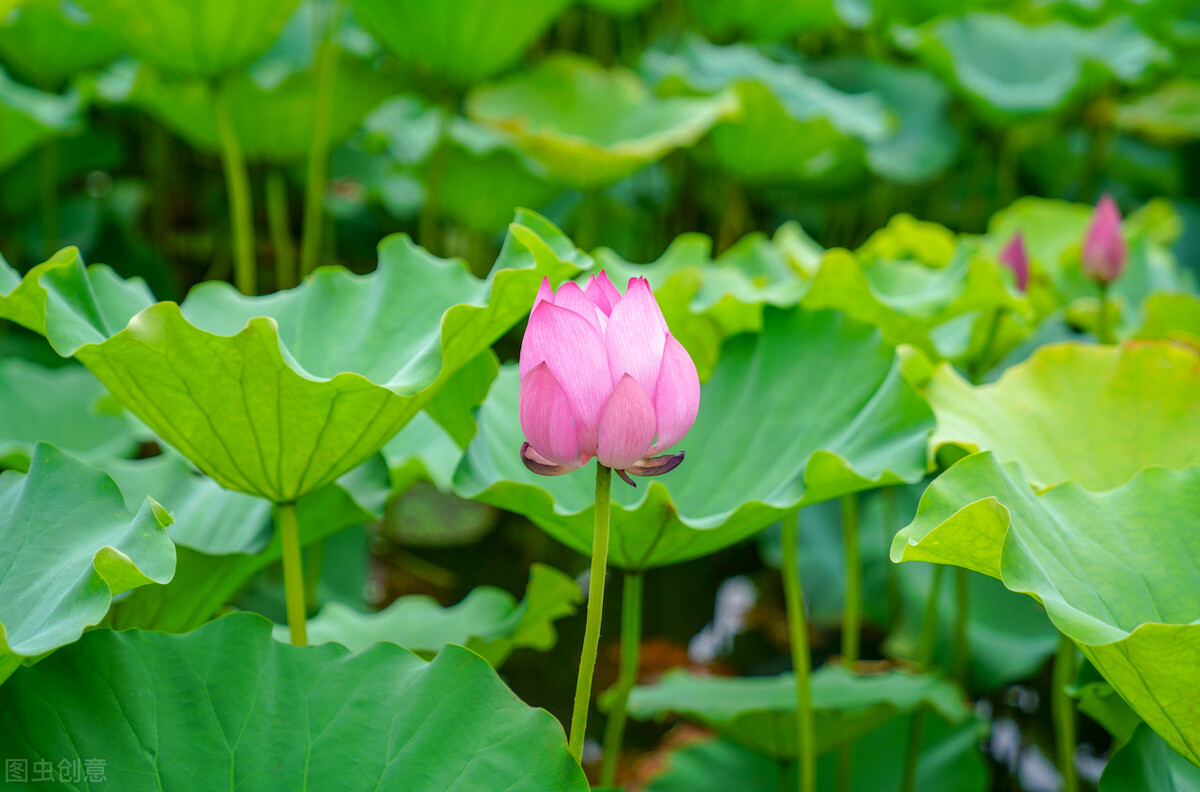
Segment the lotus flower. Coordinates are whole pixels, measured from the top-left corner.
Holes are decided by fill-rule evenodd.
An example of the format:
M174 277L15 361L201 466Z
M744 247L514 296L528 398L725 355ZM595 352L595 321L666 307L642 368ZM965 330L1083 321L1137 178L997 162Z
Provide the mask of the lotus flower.
M631 278L625 295L620 294L604 272L590 278L584 289L572 282L564 283L555 294L545 279L536 297L521 348L519 414L526 441L520 452L526 467L540 475L559 475L579 468L593 457L636 487L629 475L648 476L669 472L683 460L683 453L654 456L678 443L692 426L699 406L699 383L696 367L684 347L672 336L645 278Z
M1121 233L1121 215L1117 206L1110 196L1104 195L1097 205L1083 243L1082 255L1084 272L1091 278L1102 285L1107 285L1117 278L1124 269L1127 258L1126 246Z
M1018 231L1003 249L999 256L1000 261L1006 265L1013 273L1017 287L1023 292L1027 289L1029 277L1029 262L1022 235Z

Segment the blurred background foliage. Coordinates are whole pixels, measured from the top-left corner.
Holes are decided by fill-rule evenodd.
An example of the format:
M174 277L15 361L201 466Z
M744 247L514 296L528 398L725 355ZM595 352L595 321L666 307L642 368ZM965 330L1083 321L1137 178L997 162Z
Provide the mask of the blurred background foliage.
M6 0L0 9L0 251L23 272L66 244L177 301L198 281L236 279L245 292L288 288L316 264L373 270L380 238L403 231L438 256L462 256L480 276L493 266L517 206L540 212L613 273L649 276L667 317L707 378L725 336L760 327L762 305L832 307L880 328L888 344L905 343L987 380L1040 345L1093 327L1096 291L1078 272L1079 246L1091 203L1108 192L1129 212L1130 270L1114 288L1122 337L1200 339L1196 299L1151 293L1189 291L1200 257L1200 6L1190 0L578 0L189 0L163 5L130 0ZM552 584L529 576L534 560L577 574L585 560L515 515L450 494L450 480L465 441L423 414L384 449L391 491L373 493L383 519L333 535L309 556L315 600L368 611L416 593L454 604L482 583L496 588L476 597L508 619ZM657 571L646 579L642 680L679 664L750 675L788 667L777 529L714 554ZM1035 604L973 575L970 688L980 717L994 719L986 754L993 788L1056 789L1046 704L1037 700L1057 638ZM83 370L46 374L61 361L33 336L6 324L0 332L2 398L40 416L40 427L1 422L4 466L22 468L32 440L56 438L89 460L159 454L151 433L131 430ZM932 574L926 565L890 565L885 551L896 528L910 521L923 485L864 494L865 657L912 656ZM463 633L506 660L504 677L526 701L566 716L583 618L563 619L549 660L531 653L547 641ZM838 504L806 509L802 541L816 664L835 653L843 585ZM258 550L268 542L268 507L206 483L181 510L255 533ZM267 557L226 574L241 606L282 615L278 572ZM752 775L760 758L720 742L679 751L680 778L727 750L720 764ZM1018 229L1036 266L1028 294L1018 294L994 257ZM631 723L629 779L652 776L663 724ZM339 503L311 505L311 519L324 535L372 516ZM187 490L197 477L168 449L153 472ZM1104 730L1088 721L1080 767L1110 745ZM616 644L605 639L597 690L615 679ZM1081 708L1103 712L1105 692L1080 686ZM979 739L976 722L929 739ZM248 544L241 535L201 549L217 555ZM501 359L514 357L518 334L496 345ZM964 787L980 788L985 771L971 764ZM948 636L936 650L943 666L951 655Z

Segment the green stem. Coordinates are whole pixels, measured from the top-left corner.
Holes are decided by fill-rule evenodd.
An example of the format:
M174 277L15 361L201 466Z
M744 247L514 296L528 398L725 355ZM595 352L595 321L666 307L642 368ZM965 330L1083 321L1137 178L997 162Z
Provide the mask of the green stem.
M846 581L841 652L846 663L851 666L859 659L860 642L862 576L862 564L859 546L858 509L857 494L845 495L841 498Z
M811 703L811 689L810 684L811 660L807 629L805 604L799 562L799 511L784 518L782 526L782 572L789 632L791 656L796 685L797 769L799 792L816 792L815 726Z
M304 579L295 503L281 503L276 506L277 529L281 538L282 559L287 617L292 645L306 646L306 612Z
M896 486L883 487L880 493L883 522L882 536L884 543L884 557L888 559L895 532L900 529L899 521ZM898 575L897 565L889 562L885 564L885 610L888 624L893 624L898 617L901 602L900 583Z
M321 254L323 225L325 221L323 209L328 167L329 130L336 77L338 51L335 40L335 34L341 18L343 3L336 1L330 5L324 32L316 59L316 94L312 138L307 164L300 266L301 276L306 276L314 270Z
M215 117L221 145L221 154L229 201L234 253L235 283L238 289L245 294L254 295L257 291L257 267L255 259L255 249L252 198L248 170L232 119L223 87L215 82L212 89Z
M275 290L283 290L296 286L296 253L290 230L286 184L283 174L277 168L267 172L265 185L267 214L276 268Z
M569 739L569 750L577 761L581 760L599 640L608 549L611 488L611 469L597 462L597 470L595 495L593 548L591 561L585 632L578 674Z
M47 259L54 253L58 245L59 231L57 197L58 161L57 139L50 137L43 142L41 150L41 200L43 243L44 254Z
M619 671L606 727L599 780L601 788L615 786L617 765L626 723L627 702L631 691L637 681L641 636L643 589L643 575L639 572L625 572L623 586Z
M924 610L916 654L914 660L920 670L926 669L932 662L936 646L938 614L941 588L945 569L944 565L934 565L930 587ZM927 713L927 707L923 705L916 710L909 731L900 785L901 792L914 792L921 745Z
M978 355L970 363L968 367L968 375L972 383L978 384L983 375L988 371L987 365L1002 317L1003 309L998 308L992 313L983 344Z
M968 682L970 655L969 638L968 633L970 609L970 585L969 570L962 567L954 567L956 596L953 641L953 675L965 688Z
M1079 787L1074 758L1076 743L1076 729L1074 705L1066 689L1073 683L1076 673L1076 646L1066 635L1061 635L1053 672L1052 713L1054 721L1060 768L1064 782L1063 792L1078 792Z
M853 669L860 654L862 576L862 562L859 544L858 494L850 494L841 498L846 580L841 649L843 659L849 668ZM839 748L838 773L838 788L844 792L849 792L852 788L853 754L853 743L849 742Z
M1099 306L1097 324L1097 338L1100 344L1115 344L1111 325L1109 291L1109 284L1103 282L1099 287Z

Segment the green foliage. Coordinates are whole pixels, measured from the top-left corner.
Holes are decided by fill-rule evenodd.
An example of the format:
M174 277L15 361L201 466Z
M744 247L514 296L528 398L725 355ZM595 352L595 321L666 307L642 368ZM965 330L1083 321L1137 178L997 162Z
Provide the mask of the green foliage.
M309 643L338 643L354 651L361 651L379 642L393 643L424 656L432 656L448 644L458 644L471 649L498 668L515 649L529 647L543 652L552 648L558 638L552 622L574 613L583 598L582 592L573 579L549 566L533 564L524 600L518 602L508 592L486 586L474 588L464 601L445 608L430 598L416 595L399 598L380 613L365 614L335 602L327 605L309 623ZM286 629L277 626L276 637L285 641Z
M9 676L21 661L31 661L79 638L84 629L99 622L108 611L113 597L143 585L168 583L175 572L175 548L164 529L172 521L163 508L148 497L135 514L127 511L121 494L108 476L66 455L51 445L39 443L33 450L28 474L10 471L0 474L0 572L0 681Z
M466 649L450 646L429 663L398 647L383 645L355 655L335 646L296 648L271 640L268 623L254 615L230 615L185 637L149 633L96 631L65 652L17 675L0 689L0 704L17 731L0 730L0 748L8 757L105 757L108 784L136 791L161 784L182 790L211 789L213 783L356 790L401 788L427 791L500 785L507 789L563 792L588 789L582 771L567 752L562 731L546 712L530 708L515 699L486 662ZM137 697L114 698L112 690L140 690ZM69 713L88 712L94 717L76 721ZM205 715L196 718L200 702Z

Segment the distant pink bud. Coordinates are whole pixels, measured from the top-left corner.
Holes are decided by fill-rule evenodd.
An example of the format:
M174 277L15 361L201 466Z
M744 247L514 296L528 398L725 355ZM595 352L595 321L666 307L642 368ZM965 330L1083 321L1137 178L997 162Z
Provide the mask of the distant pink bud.
M1104 195L1097 205L1083 243L1082 253L1083 271L1092 279L1101 284L1111 283L1122 273L1127 260L1127 249L1121 233L1121 215L1117 206L1110 196Z
M526 441L521 450L522 462L535 473L555 476L578 468L594 456L632 485L629 474L643 476L660 475L679 465L684 454L654 456L682 440L697 416L700 390L696 367L687 352L672 335L645 278L632 278L624 295L617 291L605 272L590 278L584 289L569 281L554 292L545 280L537 294L521 348L519 414Z
M1027 289L1029 277L1029 262L1022 235L1018 231L1000 253L999 258L1013 273L1017 287L1023 292Z

